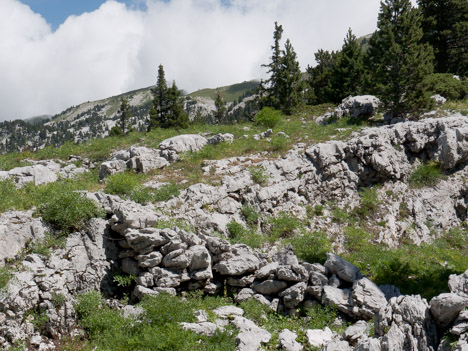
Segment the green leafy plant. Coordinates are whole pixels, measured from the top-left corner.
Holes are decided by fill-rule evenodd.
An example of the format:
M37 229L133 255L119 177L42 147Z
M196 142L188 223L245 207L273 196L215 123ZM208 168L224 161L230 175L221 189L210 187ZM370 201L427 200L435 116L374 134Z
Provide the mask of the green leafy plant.
M112 278L113 278L113 282L117 284L118 287L128 287L133 284L136 280L137 279L136 275L132 274L128 275L129 274L114 274Z
M57 308L59 308L66 304L66 297L65 295L61 293L53 292L52 295L51 301L53 305Z
M366 188L358 192L361 198L361 202L360 206L358 206L353 210L353 214L354 214L361 218L364 218L376 212L378 207L381 202L378 196L376 187L371 188Z
M259 220L260 216L259 212L255 208L248 205L244 204L241 209L241 212L243 216L244 216L247 223L248 224L252 226L257 225Z
M281 238L285 238L290 237L294 234L295 230L302 227L302 223L298 219L298 218L292 215L285 213L281 213L278 217L270 219L269 224L270 222L270 240L275 241Z
M12 274L11 269L8 265L3 265L5 266L0 266L0 290L4 289L13 276L13 272Z

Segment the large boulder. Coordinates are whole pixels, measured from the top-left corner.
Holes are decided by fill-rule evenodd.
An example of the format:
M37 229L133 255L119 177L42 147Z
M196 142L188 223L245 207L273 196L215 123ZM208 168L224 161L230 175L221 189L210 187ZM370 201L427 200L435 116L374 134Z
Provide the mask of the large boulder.
M449 276L449 280L448 284L451 292L463 296L468 296L468 270L466 270L463 274L459 275L455 275L455 274Z
M223 275L238 276L247 273L256 271L259 268L260 262L258 258L251 250L248 246L239 244L232 246L231 251L227 252L221 254L217 263L213 267L213 269Z
M2 265L6 259L14 258L25 246L30 241L34 241L42 239L48 229L41 219L33 217L33 211L31 210L26 212L16 211L12 211L6 212L0 215L0 265Z
M334 112L334 117L339 118L349 115L354 118L357 118L362 116L369 117L375 114L381 103L377 97L370 95L365 95L361 96L350 96L344 99Z
M183 135L179 135L162 141L159 145L160 150L170 150L176 152L176 153L187 152L189 151L194 152L198 151L207 144L207 140L205 137L195 134L187 134Z
M431 299L430 304L430 309L432 314L435 318L438 323L441 327L445 328L452 324L455 320L461 311L465 309L468 305L468 296L461 296L454 293L443 293Z

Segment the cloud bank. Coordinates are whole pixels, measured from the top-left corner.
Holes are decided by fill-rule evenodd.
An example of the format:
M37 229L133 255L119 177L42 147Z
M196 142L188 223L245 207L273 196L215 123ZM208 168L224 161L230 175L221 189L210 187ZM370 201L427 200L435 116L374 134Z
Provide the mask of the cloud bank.
M314 53L319 49L339 49L349 26L358 37L375 31L379 4L378 0L232 0L228 2L219 0L147 0L145 11L137 6L127 6L114 0L108 0L97 10L77 16L71 16L54 32L45 19L18 0L0 0L0 120L7 120L43 114L55 114L72 105L106 97L155 84L158 64L163 64L168 80L175 80L180 88L188 91L231 84L263 77L265 70L259 66L269 61L275 20L284 27L283 39L289 38L298 55L302 70L314 63Z

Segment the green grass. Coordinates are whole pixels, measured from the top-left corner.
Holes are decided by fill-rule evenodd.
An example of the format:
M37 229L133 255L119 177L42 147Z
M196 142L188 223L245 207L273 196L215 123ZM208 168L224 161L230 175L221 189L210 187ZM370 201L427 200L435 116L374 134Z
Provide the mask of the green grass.
M283 120L284 116L282 112L269 107L264 107L255 115L254 119L254 123L257 125L262 126L268 128L273 128L276 126Z
M252 181L262 186L266 186L270 177L268 175L263 168L258 166L253 166L255 167L250 167L249 171L251 176Z
M349 252L344 257L357 266L372 280L377 284L393 284L400 288L403 294L419 294L428 299L443 292L448 292L447 280L450 274L462 274L468 267L468 256L464 253L468 252L468 235L466 228L453 229L430 244L423 244L419 246L412 244L401 244L399 248L393 249L369 241L372 235L361 228L350 227L346 229L346 247Z
M13 276L13 274L11 270L11 267L7 265L3 265L5 266L0 266L0 291L5 288Z
M280 213L278 217L274 217L270 218L269 222L270 226L269 234L270 240L274 242L281 238L290 238L295 234L296 230L301 229L303 225L300 220L296 217L290 214L284 213Z
M304 234L291 238L290 241L299 260L312 263L319 263L323 264L326 260L326 254L332 251L332 247L331 243L324 232L305 232Z
M360 205L353 209L353 214L363 219L371 215L375 214L381 202L378 197L377 190L377 186L372 188L366 188L359 191L359 195L361 199Z
M240 224L234 221L227 224L227 228L229 233L229 239L232 244L242 243L247 245L253 248L259 248L263 246L263 245L268 239L267 237L256 232L254 229L250 228L249 229L245 228Z
M253 299L240 303L240 307L244 309L244 316L254 321L257 325L261 326L272 333L272 338L265 349L270 350L276 350L279 344L278 339L278 335L283 329L287 329L294 331L298 334L298 341L307 346L306 329L322 329L328 326L333 330L342 333L345 326L338 328L332 324L338 316L338 312L332 307L317 305L306 308L298 307L297 312L294 316L287 316L274 312L268 307Z
M439 164L433 161L423 164L422 164L415 169L411 175L409 179L409 183L410 187L414 188L429 187L434 187L439 181L445 177L445 176Z
M193 312L199 309L211 310L217 307L228 304L228 300L217 297L210 297L202 298L200 294L189 294L184 301L179 297L162 294L156 297L146 297L140 304L144 311L140 318L124 318L118 310L112 310L106 306L102 298L98 292L91 292L80 296L75 307L80 324L87 332L88 339L91 347L95 347L100 350L110 350L114 351L123 350L214 350L226 351L235 349L235 335L230 335L233 330L228 329L224 332L218 332L212 337L201 336L189 331L184 331L178 323L183 322L196 322Z

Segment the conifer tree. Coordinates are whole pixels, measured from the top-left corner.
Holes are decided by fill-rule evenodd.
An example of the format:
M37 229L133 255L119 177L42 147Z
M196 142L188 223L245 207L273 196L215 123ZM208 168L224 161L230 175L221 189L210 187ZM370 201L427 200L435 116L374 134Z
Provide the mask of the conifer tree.
M150 117L148 130L155 128L169 128L173 127L178 128L187 128L189 121L188 116L185 112L184 107L184 103L181 94L174 81L171 88L167 87L164 70L161 64L158 69L158 76L156 86L151 91L153 98L153 102L150 111Z
M424 35L424 41L433 46L435 58L435 70L440 73L452 73L464 76L468 76L468 1L464 0L418 0L419 8L423 16L422 24Z
M119 111L119 126L121 131L124 135L128 133L129 129L128 126L130 115L129 107L128 102L126 98L122 97L121 99L121 103Z
M271 58L271 62L263 67L268 67L269 79L260 83L259 91L260 93L260 105L282 110L286 113L290 113L292 108L298 105L301 101L301 95L303 87L301 80L301 73L296 54L289 39L286 42L285 49L281 50L280 45L280 41L282 37L283 27L275 22L274 40L274 44L271 48L273 52Z
M331 52L320 49L315 54L315 60L317 64L316 67L308 66L306 71L308 75L307 83L308 89L306 96L307 103L313 105L332 101L332 97L330 89L330 84L331 72L337 61L338 52L333 51Z
M226 117L227 108L226 110L226 104L221 95L219 91L220 90L217 90L216 95L215 105L216 109L215 116L215 120L217 123L221 123Z
M267 106L279 109L280 105L281 68L281 61L282 51L280 47L280 41L282 37L283 30L282 26L275 22L275 30L273 36L274 40L274 44L271 48L273 52L271 58L271 62L266 65L262 65L262 67L267 67L269 68L267 72L271 76L268 80L260 82L260 89L262 101L261 104Z
M168 90L163 66L159 64L158 71L158 76L156 86L150 90L153 96L152 107L150 111L149 127L147 128L150 130L154 128L161 127L167 125L168 111Z
M358 42L356 37L352 32L350 28L344 40L341 52L337 56L336 63L331 68L329 85L330 89L330 95L334 103L340 103L344 97L358 95L362 93L364 72L363 55L362 47Z
M429 106L430 102L429 97L425 95L422 82L425 76L432 73L433 67L432 62L433 58L432 49L429 45L421 42L423 33L420 25L421 17L419 12L411 6L410 0L383 0L378 18L378 30L371 38L369 42L368 59L373 81L372 82L374 92L380 97L385 106L393 116L403 116L409 113L421 110Z
M290 114L293 108L297 106L302 102L303 82L299 64L297 60L297 56L293 48L289 39L287 39L283 56L281 57L280 64L280 78L279 91L280 107L286 114Z
M161 126L163 128L188 128L189 119L187 114L184 109L184 102L181 93L176 84L174 80L172 86L172 87L168 89L167 96L167 117L165 121Z

